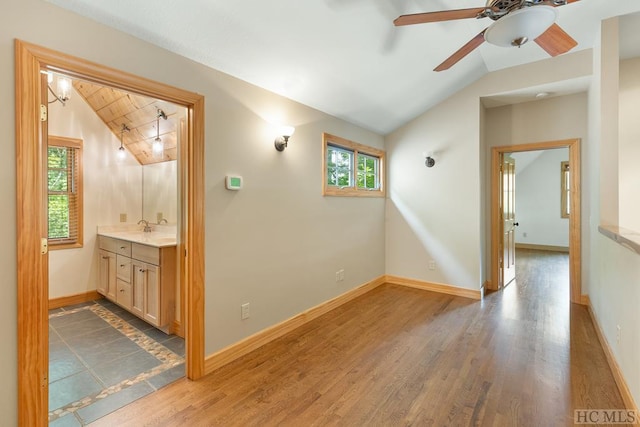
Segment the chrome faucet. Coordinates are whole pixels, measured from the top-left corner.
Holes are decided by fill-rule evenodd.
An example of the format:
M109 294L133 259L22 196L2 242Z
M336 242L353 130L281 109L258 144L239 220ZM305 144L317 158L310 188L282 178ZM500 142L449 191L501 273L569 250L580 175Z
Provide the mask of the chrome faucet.
M143 231L146 232L151 232L152 230L152 229L147 220L142 219L136 224L141 225L139 224L144 224L144 228Z

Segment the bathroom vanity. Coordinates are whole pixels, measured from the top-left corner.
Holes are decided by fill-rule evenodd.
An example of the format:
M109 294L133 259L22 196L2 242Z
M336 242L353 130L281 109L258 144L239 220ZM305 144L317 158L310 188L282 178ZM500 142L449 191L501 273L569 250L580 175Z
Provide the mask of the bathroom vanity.
M98 234L99 246L100 276L97 291L113 302L166 333L173 333L176 307L176 238L158 233L130 232L103 232Z

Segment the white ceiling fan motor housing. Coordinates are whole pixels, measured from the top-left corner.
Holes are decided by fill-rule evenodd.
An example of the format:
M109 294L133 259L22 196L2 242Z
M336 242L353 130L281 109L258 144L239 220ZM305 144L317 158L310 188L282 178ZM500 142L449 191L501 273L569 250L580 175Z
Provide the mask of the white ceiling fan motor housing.
M553 25L558 15L556 8L549 6L542 5L523 8L510 13L494 22L485 32L484 37L487 42L495 45L504 47L519 46L527 42L537 38Z

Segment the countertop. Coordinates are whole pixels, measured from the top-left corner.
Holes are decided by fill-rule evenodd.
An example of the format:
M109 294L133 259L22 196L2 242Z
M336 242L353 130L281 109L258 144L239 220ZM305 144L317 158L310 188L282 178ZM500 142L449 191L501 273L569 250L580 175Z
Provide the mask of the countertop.
M151 226L155 229L150 232L144 232L138 227L98 226L97 234L99 235L151 246L160 248L167 247L176 246L177 242L175 227Z

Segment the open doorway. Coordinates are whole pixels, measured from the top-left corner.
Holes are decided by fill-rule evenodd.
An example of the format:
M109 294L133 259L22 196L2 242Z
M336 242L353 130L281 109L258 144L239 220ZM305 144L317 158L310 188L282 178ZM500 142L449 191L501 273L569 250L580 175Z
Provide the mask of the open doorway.
M505 260L505 235L510 231L505 229L503 214L504 185L505 181L502 168L505 158L511 153L515 153L563 148L569 148L569 159L572 169L572 185L569 191L568 209L571 213L569 220L569 266L570 296L571 302L581 303L580 260L581 255L580 236L580 147L578 139L573 139L492 148L491 173L491 289L501 289L506 285L504 272ZM516 232L512 230L514 238L512 242L515 254ZM561 181L558 177L558 186Z
M186 108L176 104L48 72L47 161L49 276L49 423L85 425L184 376L183 300L179 278L180 265L176 250L179 232L178 153L183 136L180 125L186 118Z
M559 307L567 307L570 299L569 284L569 207L570 197L566 192L570 190L569 159L569 149L565 147L552 149L510 153L506 153L514 165L515 223L513 235L515 251L514 267L517 272L516 284L519 293L525 294L532 298L542 298L548 303L552 302ZM529 287L533 289L523 289Z
M45 163L48 137L47 121L47 71L57 72L78 79L120 89L174 103L187 108L187 119L184 124L186 139L181 148L179 168L179 185L181 189L179 236L180 283L184 291L185 322L184 323L186 376L195 380L204 374L204 300L204 208L204 100L202 96L20 41L16 41L16 144L17 213L18 353L18 413L20 425L47 426L48 402L48 309L49 258L47 244L47 172Z

